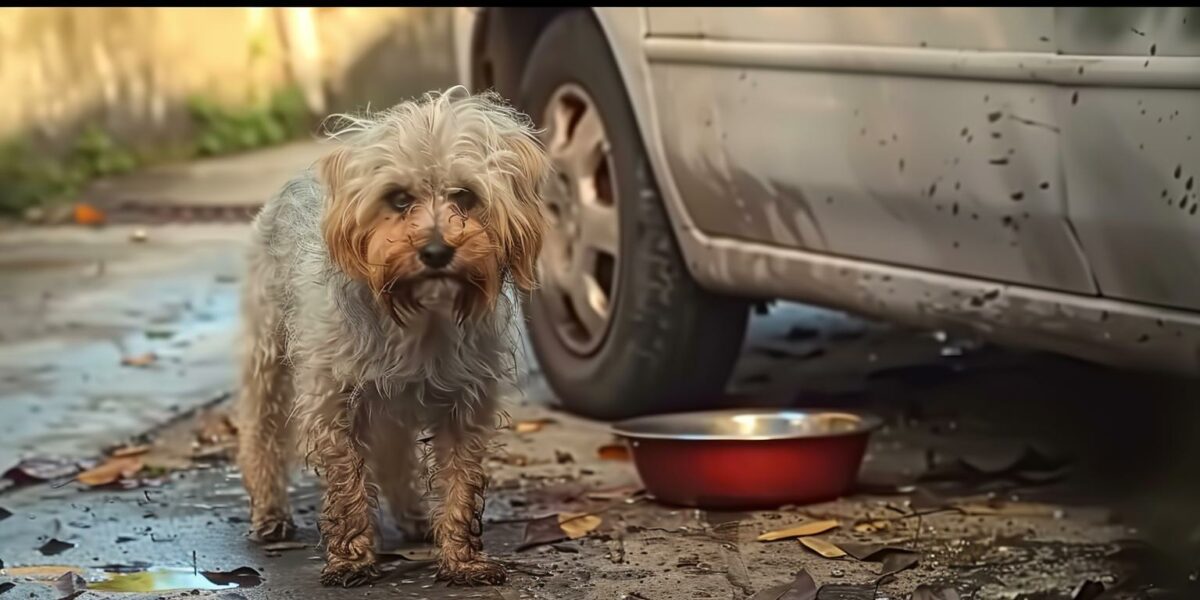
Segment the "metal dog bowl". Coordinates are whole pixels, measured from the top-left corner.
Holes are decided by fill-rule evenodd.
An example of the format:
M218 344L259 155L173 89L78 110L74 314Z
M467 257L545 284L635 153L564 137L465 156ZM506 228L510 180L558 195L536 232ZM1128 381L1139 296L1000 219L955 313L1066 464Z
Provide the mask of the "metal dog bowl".
M730 509L771 508L787 504L812 503L836 498L853 488L871 433L882 421L873 415L835 410L796 410L750 409L681 413L634 418L613 425L613 433L629 441L635 465L647 491L663 502L681 506Z

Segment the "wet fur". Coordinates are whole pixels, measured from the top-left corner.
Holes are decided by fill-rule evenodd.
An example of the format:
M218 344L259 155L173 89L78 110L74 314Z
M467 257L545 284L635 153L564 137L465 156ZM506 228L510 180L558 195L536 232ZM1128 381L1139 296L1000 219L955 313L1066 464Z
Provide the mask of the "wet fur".
M527 119L491 95L471 96L459 87L375 114L338 118L330 137L336 146L315 168L290 182L255 218L242 310L245 329L239 407L240 441L239 461L250 498L253 536L264 541L286 539L294 530L286 489L293 450L321 475L325 486L320 527L328 556L321 580L326 585L357 585L375 578L375 511L382 496L401 529L422 536L428 524L439 551L439 576L457 583L497 583L506 579L503 569L483 555L481 536L485 486L484 455L499 415L497 387L512 377L511 294L533 287L544 222L539 191L549 167ZM418 249L436 234L458 250L444 277L431 277L418 258ZM411 192L412 206L400 211L385 200L398 185ZM451 198L468 188L478 200L473 206ZM425 461L418 438L433 435Z

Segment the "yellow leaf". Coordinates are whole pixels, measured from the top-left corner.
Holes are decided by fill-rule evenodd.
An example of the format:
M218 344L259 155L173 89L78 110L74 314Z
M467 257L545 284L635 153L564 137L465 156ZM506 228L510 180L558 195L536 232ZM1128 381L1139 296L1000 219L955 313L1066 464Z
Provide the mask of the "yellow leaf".
M826 558L838 558L846 556L848 554L836 545L818 537L802 537L798 539L802 545Z
M138 456L112 457L101 465L77 475L77 481L92 487L107 485L122 479L130 478L138 473L143 467L142 459Z
M589 533L597 528L602 523L602 519L598 516L592 514L580 513L560 513L558 516L558 522L561 529L567 534L570 539L577 539L585 536Z
M521 421L515 424L515 431L520 434L539 432L545 425L556 423L555 419L545 418Z
M143 367L151 365L157 361L157 357L153 352L140 355L122 358L121 364L124 366Z
M757 537L757 541L773 541L795 537L799 537L815 535L827 532L840 526L839 520L829 520L810 521L797 526L785 529L766 532Z
M113 451L110 456L116 458L136 456L142 455L146 453L150 450L150 446L146 445L140 445L138 446L127 446Z
M854 526L854 531L861 533L872 533L889 528L889 524L887 521L879 520L870 521L859 523Z

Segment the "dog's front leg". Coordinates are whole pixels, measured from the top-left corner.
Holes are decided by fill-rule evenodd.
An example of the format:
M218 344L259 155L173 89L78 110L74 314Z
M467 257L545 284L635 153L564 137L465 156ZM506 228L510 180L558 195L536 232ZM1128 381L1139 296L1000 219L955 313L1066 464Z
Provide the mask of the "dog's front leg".
M321 580L324 585L349 587L368 583L378 575L374 545L375 527L373 516L375 500L372 488L368 488L362 429L358 421L362 418L353 394L330 382L323 382L320 403L328 408L321 411L324 418L313 419L309 426L310 439L325 486L320 527L327 554Z
M507 574L500 565L487 559L482 552L482 525L487 477L483 464L491 431L489 424L493 417L492 410L450 411L436 431L434 441L434 456L437 463L434 479L440 502L434 511L432 521L434 537L439 549L438 578L458 584L472 585L504 583Z

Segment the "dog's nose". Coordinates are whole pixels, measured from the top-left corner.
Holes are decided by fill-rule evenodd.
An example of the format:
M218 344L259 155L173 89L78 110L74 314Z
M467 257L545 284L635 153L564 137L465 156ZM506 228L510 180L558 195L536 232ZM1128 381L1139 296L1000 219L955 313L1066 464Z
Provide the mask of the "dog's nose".
M440 239L434 239L419 250L419 258L425 265L431 268L438 269L445 267L450 263L453 258L455 252L454 248L447 245Z

